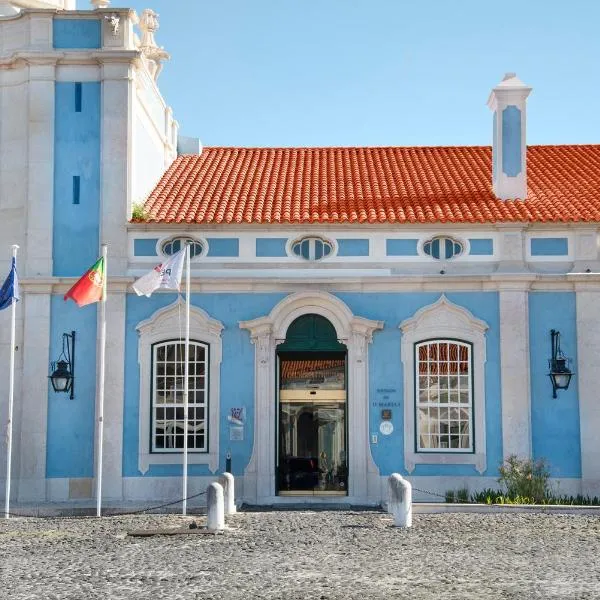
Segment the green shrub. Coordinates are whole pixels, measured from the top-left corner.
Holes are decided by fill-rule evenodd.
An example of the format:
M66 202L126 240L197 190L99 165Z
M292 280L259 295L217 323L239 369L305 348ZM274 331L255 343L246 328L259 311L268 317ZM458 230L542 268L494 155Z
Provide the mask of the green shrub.
M143 203L133 203L132 208L131 221L144 221L148 219L148 214L145 208Z
M455 495L455 491L453 490L447 490L445 493L445 499L446 503L454 503L456 500Z
M465 486L465 488L458 489L456 493L456 498L457 502L464 503L468 503L469 501L470 495L468 490Z
M546 461L543 459L534 460L530 459L520 459L514 455L510 455L499 468L500 475L498 482L506 488L506 496L511 499L530 499L534 503L541 503L550 495L549 482L550 473Z

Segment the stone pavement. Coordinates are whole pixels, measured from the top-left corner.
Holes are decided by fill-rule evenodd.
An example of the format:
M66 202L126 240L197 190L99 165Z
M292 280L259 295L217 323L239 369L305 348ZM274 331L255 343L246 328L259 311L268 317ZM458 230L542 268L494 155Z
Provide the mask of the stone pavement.
M412 530L393 529L391 517L379 511L271 511L241 512L227 519L228 530L222 535L190 535L135 538L125 535L130 530L187 526L191 521L203 522L205 517L166 515L65 519L61 518L0 520L0 598L25 599L198 599L377 599L381 598L446 599L494 598L523 599L537 598L600 599L600 520L597 516L530 513L508 514L415 514Z

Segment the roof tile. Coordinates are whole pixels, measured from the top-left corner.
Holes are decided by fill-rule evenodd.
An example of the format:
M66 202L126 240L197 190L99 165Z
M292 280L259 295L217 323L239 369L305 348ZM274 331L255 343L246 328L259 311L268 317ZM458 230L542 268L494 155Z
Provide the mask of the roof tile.
M503 201L493 195L491 183L491 149L487 147L285 148L205 148L200 156L180 155L163 176L145 203L149 222L176 223L256 223L270 224L303 223L442 223L547 222L600 222L600 145L564 145L560 146L530 146L527 151L528 171L528 198Z

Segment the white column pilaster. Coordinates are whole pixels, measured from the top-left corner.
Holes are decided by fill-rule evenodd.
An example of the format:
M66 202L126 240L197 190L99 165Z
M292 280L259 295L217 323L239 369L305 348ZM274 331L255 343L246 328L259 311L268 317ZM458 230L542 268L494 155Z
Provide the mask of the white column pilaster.
M55 61L49 59L35 64L31 64L29 68L30 76L28 110L28 125L29 129L28 144L27 221L27 230L26 245L24 254L25 264L21 263L21 274L31 276L52 274L53 236L52 232L54 184L54 133L55 111L55 78L56 66Z
M103 498L110 500L122 499L123 495L122 463L123 455L123 420L124 386L125 342L126 286L122 284L118 287L111 285L108 289L106 311L107 335L105 392L104 412L103 485Z
M530 379L529 316L528 292L523 285L516 282L500 284L499 298L500 314L500 337L502 424L503 457L515 455L521 458L531 457L532 451L531 424L531 394Z
M578 385L580 426L582 495L600 496L600 445L597 434L600 430L600 398L598 390L598 375L600 363L600 286L593 284L587 285L583 283L576 285L577 349L577 363L575 367Z
M23 502L32 501L42 501L46 499L46 460L48 397L48 372L50 360L49 350L51 311L51 299L50 286L40 285L37 289L33 287L27 289L19 306L24 318L24 329L22 350L23 364L22 393L16 396L18 407L17 412L20 423L19 445L14 450L20 457L18 489L18 500Z

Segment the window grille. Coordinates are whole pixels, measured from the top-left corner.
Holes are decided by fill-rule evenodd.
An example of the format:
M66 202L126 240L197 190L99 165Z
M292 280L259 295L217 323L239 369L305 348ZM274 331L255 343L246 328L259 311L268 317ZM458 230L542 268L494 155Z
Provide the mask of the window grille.
M306 237L297 241L292 244L292 252L297 256L306 260L317 261L329 255L333 252L333 247L331 243L318 237Z
M190 248L190 258L201 256L204 251L204 247L202 243L192 238L182 237L178 237L165 241L162 245L162 253L165 255L170 256L177 253L185 247L185 243L189 241L191 243Z
M439 236L427 241L423 244L423 252L435 259L440 260L448 260L460 255L463 251L463 247L460 242L451 238L443 236Z

